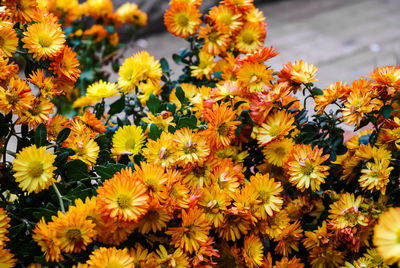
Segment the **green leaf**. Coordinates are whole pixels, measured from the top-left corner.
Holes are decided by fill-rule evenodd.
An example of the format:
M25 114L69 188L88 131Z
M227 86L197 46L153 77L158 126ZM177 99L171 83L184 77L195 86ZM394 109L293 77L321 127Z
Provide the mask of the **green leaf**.
M153 140L157 140L160 136L162 132L162 129L159 129L153 122L150 126L150 130L148 134L148 137Z
M126 167L125 165L121 164L113 164L111 163L106 166L97 165L95 168L96 173L100 176L102 180L106 180L112 178L116 172L118 172L122 169Z
M176 130L176 128L174 126L170 125L168 127L168 132L174 134Z
M179 64L177 65L183 64L182 57L177 54L173 54L172 57L172 58L176 64Z
M168 103L167 106L168 111L172 112L170 113L175 113L177 107L176 104L172 103Z
M388 105L383 106L380 110L379 113L381 113L384 118L387 119L390 117L392 111L394 110L392 106Z
M37 211L32 213L32 214L35 218L39 220L43 217L45 218L46 222L51 220L51 217L56 215L57 213L54 211L50 210L46 208L40 208L40 207L36 209Z
M63 129L59 132L59 133L57 137L57 143L60 144L68 138L70 134L71 130L71 129L67 127Z
M71 161L66 164L65 169L66 176L70 179L74 181L85 178L87 178L89 177L88 170L86 164L82 161L78 159L76 159Z
M311 93L313 96L322 95L323 95L323 91L320 89L316 87L315 87L311 89Z
M42 123L38 125L35 131L34 138L34 145L35 143L37 147L46 146L47 142L47 130L44 124Z
M160 63L163 75L164 74L169 75L171 71L169 67L168 61L164 58L161 58L160 61Z
M176 87L175 95L176 95L181 104L184 104L185 102L185 94L183 90L179 85L178 87Z
M189 116L191 117L184 117L180 118L177 124L177 129L184 128L184 127L188 127L192 129L195 129L197 126L197 118L193 115Z
M123 95L122 94L121 98L116 101L110 105L109 114L111 116L118 113L122 112L125 107L125 96Z
M153 95L155 94L151 94L146 104L149 109L153 114L158 114L156 113L160 112L161 105L161 101L158 98Z
M69 153L68 151L65 151L61 153L57 155L57 156L55 160L54 165L57 167L62 168L65 163L66 163L68 159Z
M222 72L214 72L213 75L214 77L220 80L222 80Z

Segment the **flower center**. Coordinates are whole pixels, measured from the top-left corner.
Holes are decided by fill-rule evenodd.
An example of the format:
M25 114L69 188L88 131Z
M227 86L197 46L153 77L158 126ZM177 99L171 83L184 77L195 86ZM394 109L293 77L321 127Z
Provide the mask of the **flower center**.
M53 41L51 37L52 36L50 36L46 34L39 36L39 43L41 47L46 48L50 47L51 46Z
M218 128L218 133L222 136L227 136L229 132L229 128L227 124L224 121Z
M155 210L149 210L144 217L144 220L146 220L150 222L154 222L158 221L160 217L159 213Z
M275 125L271 126L269 130L270 136L274 137L278 136L278 135L280 132L280 126L278 125Z
M42 163L38 161L33 161L29 166L29 172L28 170L29 175L33 178L38 178L42 175L44 171Z
M129 139L128 139L125 144L125 147L128 149L135 149L136 143L135 139L133 138Z
M195 143L190 140L185 144L185 145L183 149L183 150L185 154L189 154L196 153L197 149L196 148L196 143Z
M81 240L82 236L81 235L81 231L78 229L71 229L67 231L66 236L68 240L69 241L73 243L77 243Z
M183 27L187 27L189 24L189 18L184 14L180 14L177 18L177 22L179 25L179 26Z
M208 35L208 40L213 43L216 43L216 40L217 42L220 36L218 32L213 32Z
M244 34L243 32L242 39L245 44L252 45L256 40L253 34L249 33L250 32L245 32Z
M284 148L283 147L279 147L275 149L275 152L278 157L282 158L286 156L286 152Z
M31 106L33 107L27 111L29 111L29 114L30 112L32 116L36 116L40 114L41 112L40 103L35 103Z
M4 38L0 37L0 48L2 48L4 46L5 42Z
M131 202L130 203L131 199L129 196L124 195L120 195L117 199L117 203L118 205L121 209L125 209L129 207Z
M314 172L314 168L310 163L306 163L305 165L301 167L301 170L302 174L306 175L304 176L309 176Z
M12 104L16 104L19 100L20 99L18 93L17 95L15 91L14 92L8 93L6 95L6 99L8 102L8 103ZM0 39L0 48L1 46L1 37Z

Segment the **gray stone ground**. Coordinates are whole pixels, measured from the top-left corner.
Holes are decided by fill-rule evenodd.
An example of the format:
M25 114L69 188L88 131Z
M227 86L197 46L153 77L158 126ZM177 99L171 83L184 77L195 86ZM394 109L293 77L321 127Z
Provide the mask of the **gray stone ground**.
M362 76L367 76L377 66L400 64L400 0L288 0L284 1L261 1L257 5L266 15L268 27L265 45L274 46L281 54L269 62L274 69L280 69L285 62L301 59L319 66L317 86L324 87L338 80L349 82ZM123 57L128 57L140 50L146 50L158 59L166 56L172 66L175 74L179 74L179 68L172 63L171 55L187 45L185 40L177 38L166 32L161 32L147 37L134 43L130 43Z

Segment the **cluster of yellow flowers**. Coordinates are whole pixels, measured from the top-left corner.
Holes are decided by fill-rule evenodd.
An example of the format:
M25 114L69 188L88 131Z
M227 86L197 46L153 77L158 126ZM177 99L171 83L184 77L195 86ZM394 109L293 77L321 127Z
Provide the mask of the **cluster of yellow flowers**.
M70 22L83 14L128 22L134 16L130 12L138 7L125 3L114 15L111 1L95 0L67 5L64 1L5 0L0 15L0 110L5 114L14 113L18 118L16 123L34 128L32 142L19 148L12 163L12 176L3 178L15 182L20 192L4 188L0 200L0 267L13 267L18 262L29 267L54 266L59 263L69 267L268 267L272 268L333 267L385 267L400 262L400 207L400 191L398 178L400 155L400 68L392 66L377 68L368 78L362 78L349 85L340 81L322 90L313 86L317 67L301 60L286 64L277 73L268 66L268 60L280 54L272 47L263 47L266 34L265 18L250 0L225 0L205 14L203 27L199 10L202 0L172 0L164 18L167 29L174 35L188 39L192 48L184 55L177 55L186 68L178 81L171 81L168 68L143 50L125 60L120 68L117 82L96 81L87 88L87 94L74 102L80 113L72 119L59 115L52 116L52 96L71 90L79 75L79 63L70 47L64 45L65 39L57 18L50 11ZM26 198L46 198L52 185L60 210L48 216L39 213L40 221L26 231L25 238L35 241L44 257L39 265L40 258L17 252L19 241L9 241L11 222L21 220L16 214ZM18 78L18 67L10 58L19 48L16 25L26 25L20 29L22 46L39 62L48 62L52 76L40 68L25 80ZM110 117L124 111L113 104L108 115L104 113L105 98L121 95L126 107L136 98L134 108L143 108L147 113L139 118L140 125L131 124L126 114L124 120ZM308 92L314 100L316 114L313 121L308 120L297 96L298 91ZM344 122L357 128L368 126L345 141L339 125ZM87 188L83 197L70 199L73 195L71 186ZM40 95L34 96L27 81L38 87ZM85 175L78 178L79 173L67 168L68 163ZM34 219L27 216L23 224ZM45 206L44 201L35 203Z

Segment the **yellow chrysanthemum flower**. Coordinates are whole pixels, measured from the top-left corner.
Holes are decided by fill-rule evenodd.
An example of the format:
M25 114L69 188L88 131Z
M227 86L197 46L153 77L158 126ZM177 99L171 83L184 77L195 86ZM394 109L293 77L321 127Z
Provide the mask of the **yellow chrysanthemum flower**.
M150 56L147 51L142 51L137 53L132 57L126 59L122 65L119 70L119 77L118 82L119 86L124 93L128 94L138 86L140 89L142 82L146 86L148 82L156 86L160 83L162 74L161 66L158 60L155 60L153 56Z
M122 249L118 249L114 247L110 248L100 247L92 252L87 263L93 268L116 267L131 268L135 267L133 256L132 258L126 248Z
M112 139L114 149L116 154L128 153L132 155L140 154L142 147L145 140L145 137L141 128L137 126L133 125L125 125L127 126L120 127L115 133Z
M245 62L240 68L237 73L237 79L241 86L245 88L250 92L261 92L266 89L267 86L272 86L271 81L275 79L272 74L274 70L272 69L267 69L267 66L262 63L257 63Z
M155 141L149 139L147 143L147 147L143 149L143 153L149 163L153 163L153 164L162 166L167 168L175 164L175 159L176 146L173 142L173 134L166 132L162 132L160 138Z
M389 167L390 162L388 159L383 161L379 161L369 162L366 164L366 168L361 170L362 174L359 179L360 186L365 190L370 190L371 192L374 190L380 190L383 195L385 194L386 190L386 186L389 182L389 178L390 174L394 167Z
M156 256L156 261L158 265L157 267L163 267L161 266L180 268L188 268L190 267L187 255L183 252L181 248L177 248L172 254L168 253L164 246L160 244L159 249L156 250L157 258Z
M229 204L231 199L227 193L216 186L215 186L205 188L204 189L198 203L199 206L204 209L204 213L209 221L214 227L218 228L222 222L224 217L224 212Z
M101 100L101 99L115 96L119 95L119 92L116 87L116 84L108 82L105 82L101 80L99 81L94 83L90 85L87 89L87 96L96 100Z
M329 217L331 220L330 222L334 227L339 228L354 227L358 225L367 226L369 222L368 218L362 213L359 209L363 201L363 197L359 195L356 199L353 193L343 193L338 201L334 202L330 207L329 213L330 213Z
M207 143L206 138L201 136L197 133L193 133L192 129L186 128L182 128L175 132L174 137L174 141L177 145L177 160L179 164L185 165L189 163L202 163L210 153L210 149Z
M15 180L19 183L19 187L23 190L29 193L33 192L37 193L41 191L50 187L50 186L55 180L53 176L53 172L57 168L53 166L56 156L50 153L46 153L46 147L41 147L37 148L35 144L34 146L26 147L17 154L13 164L13 170L17 172L14 174Z
M149 268L157 266L155 258L156 257L154 252L149 252L149 250L145 248L140 244L136 243L133 249L132 247L129 252L132 257L133 257L134 261L135 267L140 267Z
M63 49L65 41L65 36L59 24L48 22L39 22L41 23L36 23L29 26L24 34L26 36L21 40L25 43L24 48L27 48L29 53L33 53L33 58L39 59L38 60L50 58L51 59L60 54Z
M384 260L387 264L392 264L396 262L400 262L400 207L390 208L385 213L380 216L378 224L375 226L374 231L373 241L379 254Z
M96 141L89 136L83 135L78 135L80 136L75 136L68 139L64 144L65 147L69 147L75 151L74 155L70 156L70 159L78 159L84 162L89 166L91 166L95 165L100 149Z

